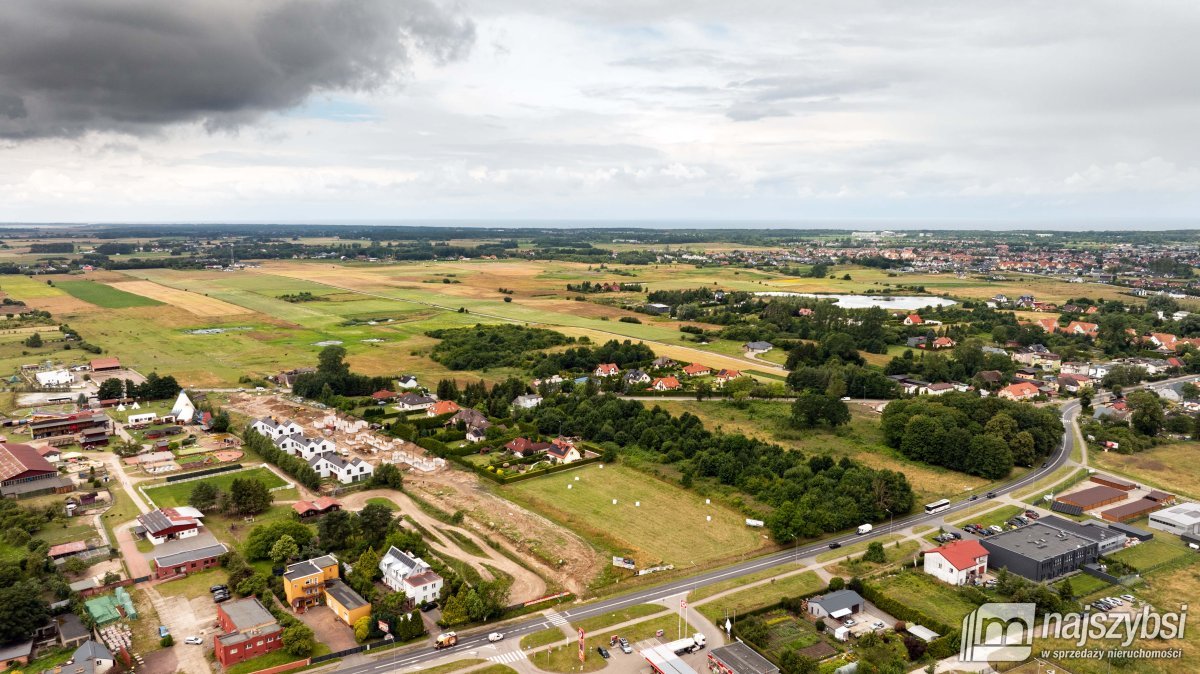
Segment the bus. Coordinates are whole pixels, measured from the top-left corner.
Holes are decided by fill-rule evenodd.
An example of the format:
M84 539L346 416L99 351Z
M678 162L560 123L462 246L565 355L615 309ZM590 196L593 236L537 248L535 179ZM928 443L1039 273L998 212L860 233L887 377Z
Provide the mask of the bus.
M926 514L932 514L940 512L949 508L951 504L950 499L941 499L941 500L925 505L925 510Z

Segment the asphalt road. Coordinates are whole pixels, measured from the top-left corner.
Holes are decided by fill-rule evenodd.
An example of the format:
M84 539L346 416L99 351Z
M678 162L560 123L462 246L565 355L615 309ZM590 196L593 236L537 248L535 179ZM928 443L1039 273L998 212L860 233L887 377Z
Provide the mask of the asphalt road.
M949 509L930 515L921 512L905 516L875 527L866 535L847 534L788 550L778 552L731 566L706 572L687 578L609 598L561 611L557 614L569 622L607 613L624 608L686 593L695 588L754 573L761 570L810 557L829 549L831 542L846 543L872 539L919 524L939 521L947 515L985 501L964 499L952 503ZM518 643L521 636L555 626L547 617L540 615L508 624L500 629L506 638L498 644L489 644L486 638L489 629L459 635L459 644L452 648L436 651L430 646L408 647L373 662L344 667L336 670L344 674L362 674L416 670L424 663L450 655L486 658L519 649ZM991 491L999 495L1022 489L1049 475L1068 462L1076 444L1075 419L1080 411L1080 402L1072 399L1062 406L1060 414L1064 427L1064 434L1056 453L1041 466L1016 479L992 486ZM1150 384L1151 389L1170 383L1200 379L1196 374Z

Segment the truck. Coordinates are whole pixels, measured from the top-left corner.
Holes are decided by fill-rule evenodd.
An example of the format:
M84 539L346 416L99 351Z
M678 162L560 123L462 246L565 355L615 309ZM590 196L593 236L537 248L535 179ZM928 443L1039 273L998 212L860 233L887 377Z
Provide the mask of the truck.
M457 643L457 634L452 631L440 634L436 637L435 646L435 650L438 650L455 646Z
M873 526L868 523L867 524L863 524L858 527L857 532L860 535L866 534L873 530Z
M696 633L690 637L678 640L665 644L665 647L677 655L681 655L695 652L704 648L706 644L705 636L701 633Z

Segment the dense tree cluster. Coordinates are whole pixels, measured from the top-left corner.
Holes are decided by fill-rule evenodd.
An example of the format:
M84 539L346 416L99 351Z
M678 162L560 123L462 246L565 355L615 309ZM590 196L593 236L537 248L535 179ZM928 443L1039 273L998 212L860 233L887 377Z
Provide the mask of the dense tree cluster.
M345 361L346 351L341 345L326 346L319 354L317 372L298 375L293 383L292 389L295 394L304 397L328 402L335 396L366 396L379 390L391 388L392 380L387 377L373 377L352 373Z
M510 324L488 325L480 324L470 328L453 328L428 331L426 335L441 340L433 349L429 357L452 370L485 370L495 367L524 367L532 362L531 352L568 343L573 340L556 331L539 328L531 328Z
M227 491L220 490L209 481L198 481L189 495L189 505L205 512L224 512L239 516L244 516L260 514L269 509L273 501L273 497L265 484L252 478L234 478Z
M982 398L967 394L951 393L935 397L921 397L890 402L883 412L882 427L887 444L913 459L992 479L1000 479L1007 475L1015 465L1030 466L1054 450L1062 435L1063 426L1055 410L991 397Z
M599 347L579 346L555 353L545 354L533 365L532 371L535 376L542 377L562 372L591 372L601 363L615 363L622 369L638 366L647 366L656 356L650 347L640 342L610 340Z
M130 380L122 380L118 378L109 378L100 383L97 395L100 400L121 399L123 391L127 397L151 400L173 399L183 389L172 375L160 376L155 372L151 372L143 383L138 384Z
M697 417L688 413L676 417L658 407L647 408L639 401L617 399L611 395L591 396L585 394L550 396L537 409L526 413L541 433L579 436L591 441L638 449L665 463L674 464L687 476L709 478L744 492L777 509L766 521L777 541L785 542L884 518L889 511L898 514L910 511L914 496L905 477L898 472L866 468L846 458L837 463L826 457L805 457L801 452L785 450L781 447L739 435L709 432Z

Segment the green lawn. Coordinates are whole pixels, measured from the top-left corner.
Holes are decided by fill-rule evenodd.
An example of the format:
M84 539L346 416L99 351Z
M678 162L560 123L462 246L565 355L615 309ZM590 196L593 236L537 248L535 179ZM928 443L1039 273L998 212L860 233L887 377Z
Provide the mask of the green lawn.
M950 626L960 625L963 617L975 609L976 605L962 597L955 588L919 571L905 571L871 582L876 586L888 597L925 614Z
M464 659L429 668L424 669L424 674L444 674L484 663L485 661L481 659Z
M84 280L75 281L60 281L55 285L74 297L103 308L115 309L161 305L159 301L146 297L126 292L105 284Z
M147 495L158 507L166 507L186 505L189 497L195 486L201 482L206 482L212 484L222 491L227 491L232 482L236 479L253 479L263 483L269 488L283 486L286 482L264 466L244 471L220 474L201 480L197 480L173 484L168 483L160 486L149 487L144 490Z
M1078 573L1053 585L1056 590L1069 580L1072 590L1074 596L1080 598L1087 597L1092 594L1104 591L1107 592L1113 585L1101 579L1089 575L1085 573Z
M702 599L758 581L778 576L802 568L799 563L794 562L770 568L745 576L726 580L696 588L689 593L689 602L696 603Z
M209 595L209 588L215 585L228 583L228 574L224 569L216 568L198 572L194 572L176 580L172 580L161 587L174 596L181 596L191 599Z
M828 568L829 571L844 578L861 577L891 565L896 565L901 562L908 563L922 547L921 541L905 541L898 544L894 543L884 545L885 562L881 563L864 561L861 554L850 560L838 563Z
M817 591L826 585L814 571L807 571L798 574L779 579L772 583L766 583L708 601L697 607L700 613L715 623L728 615L744 612L776 603L785 597L792 597Z
M542 630L523 636L519 643L521 649L533 649L567 640L567 638L561 629L557 627L553 627Z
M1111 554L1110 558L1125 563L1138 570L1144 572L1188 555L1195 555L1192 551L1178 542L1164 540L1161 533L1153 539Z
M374 497L367 500L366 503L369 504L379 505L385 507L389 510L394 512L400 509L394 502L389 499L381 497Z
M225 669L225 674L250 674L259 670L269 668L288 663L301 659L282 650L278 650L231 666ZM328 653L332 650L325 644L318 642L312 654L314 656Z
M642 604L633 606L620 610L574 622L572 622L572 627L590 632L639 618L655 615L667 611L665 607L653 604Z

